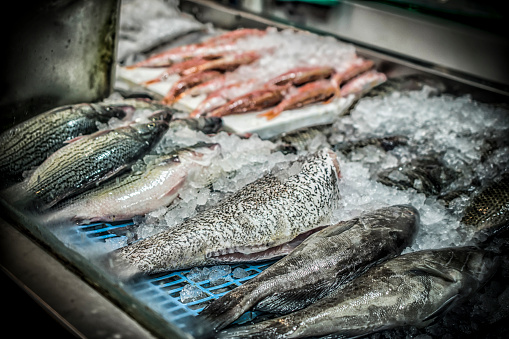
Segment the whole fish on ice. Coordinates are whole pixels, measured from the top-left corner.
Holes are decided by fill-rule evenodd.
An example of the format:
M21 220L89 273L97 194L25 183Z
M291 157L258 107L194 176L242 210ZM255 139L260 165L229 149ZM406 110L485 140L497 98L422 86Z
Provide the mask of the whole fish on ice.
M97 122L106 123L111 117L123 118L129 113L135 112L131 104L108 104L96 103L94 104L79 104L59 107L36 116L11 128L0 135L0 144L2 148L0 155L0 175L15 181L20 181L23 172L41 164L47 157L57 150L66 145L65 142L80 136L98 131Z
M286 173L268 174L246 186L223 200L217 205L206 210L172 228L112 252L105 261L111 270L122 278L127 278L138 273L152 273L220 263L243 262L262 260L280 256L293 249L287 246L289 242L327 223L339 199L338 185L340 174L336 156L331 150L323 149L293 164L291 169L300 169L297 173L290 175Z
M158 156L142 168L121 176L116 180L112 180L65 201L51 209L43 218L45 223L53 223L69 221L80 223L104 221L126 220L138 215L143 215L162 206L168 206L178 195L182 187L191 173L195 175L210 163L211 159L219 154L219 144L199 144L194 146L177 150L173 154Z
M408 253L387 261L371 268L366 272L346 285L308 307L285 316L251 325L234 328L219 333L219 337L230 338L298 338L331 335L350 337L362 336L379 331L408 325L422 327L430 323L459 301L468 297L487 281L493 274L497 267L498 261L491 253L474 247L457 247Z
M483 231L491 233L495 233L509 226L509 173L502 174L502 176L485 187L472 198L471 202L467 207L462 218L461 222L472 227L477 231Z
M114 129L100 131L80 138L55 152L42 163L22 185L26 193L20 200L23 204L32 205L41 210L52 206L63 199L93 186L127 169L133 163L149 152L168 128L168 122L159 120L154 122L126 126Z
M405 248L410 245L418 229L419 212L411 206L399 205L379 209L350 220L327 227L311 236L298 246L288 255L277 262L249 281L209 304L198 316L218 331L231 323L248 310L252 308L272 313L285 314L301 309L315 302L353 278L368 266L399 254Z

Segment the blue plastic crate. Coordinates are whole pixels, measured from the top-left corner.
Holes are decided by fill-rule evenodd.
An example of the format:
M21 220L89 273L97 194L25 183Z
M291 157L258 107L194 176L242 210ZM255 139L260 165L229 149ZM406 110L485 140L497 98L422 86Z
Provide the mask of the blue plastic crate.
M150 275L138 281L130 289L134 295L165 318L186 331L190 322L186 321L197 316L207 304L229 292L236 287L253 278L273 263L274 261L255 264L240 264L230 265L232 273L236 267L243 268L249 275L239 279L233 277L231 273L226 276L220 284L214 284L208 280L196 281L186 278L191 270L174 271L167 273ZM94 242L105 242L114 238L127 238L126 234L135 223L131 221L110 223L97 223L77 226L77 237L81 239L85 237ZM180 293L186 285L191 285L202 291L199 297L186 303L181 302ZM251 320L262 313L254 311L248 311L234 323L243 323Z

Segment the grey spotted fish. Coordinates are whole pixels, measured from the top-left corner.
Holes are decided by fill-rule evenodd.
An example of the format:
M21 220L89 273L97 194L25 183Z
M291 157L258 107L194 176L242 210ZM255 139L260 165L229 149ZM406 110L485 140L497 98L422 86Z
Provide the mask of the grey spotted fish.
M111 270L122 278L127 278L140 273L153 273L221 263L246 262L280 257L293 249L288 243L327 223L339 199L338 185L340 176L339 166L335 153L325 148L301 160L300 172L292 175L287 175L270 173L244 187L235 193L224 199L215 206L201 212L169 230L154 235L112 252L105 261Z
M407 145L409 140L406 136L398 135L391 135L393 136L377 137L373 137L357 140L351 140L339 143L333 146L335 151L339 151L346 155L357 149L372 145L372 146L376 146L381 148L385 151L389 151L393 149L398 146Z
M81 104L59 107L36 116L11 128L0 135L0 143L2 150L0 154L0 176L4 179L9 179L13 181L21 181L23 172L41 164L47 157L57 150L66 145L65 142L80 136L93 133L98 130L97 122L106 123L111 117L123 118L129 113L134 112L135 107L126 103L116 104L98 104Z
M477 231L485 230L492 232L496 232L509 225L509 173L505 173L501 177L485 187L473 197L470 204L465 210L464 215L461 220L463 224L471 226Z
M71 222L86 223L90 222L126 220L138 215L143 215L160 207L170 205L177 196L192 171L194 175L199 175L215 156L219 154L220 144L197 144L197 145L176 150L173 154L157 156L139 169L133 170L105 183L64 201L53 208L41 217L45 223Z
M156 121L148 123L126 126L115 129L103 130L80 138L55 152L42 163L22 185L27 194L22 199L22 204L42 210L48 208L65 198L83 191L129 168L130 165L148 153L159 140L168 128L168 123L164 121Z
M377 174L376 180L381 183L388 186L394 187L401 190L405 190L410 188L414 189L418 192L428 195L438 195L455 179L455 172L445 165L438 156L432 155L419 157L399 166L381 171Z
M496 270L499 262L491 253L475 247L457 247L408 253L389 260L372 268L346 285L308 307L288 315L251 325L234 328L219 333L220 338L298 338L331 335L350 337L362 336L379 331L404 326L423 327L435 320L459 301L468 297L486 282Z
M272 313L285 314L304 308L317 301L358 275L370 265L400 254L403 249L410 245L418 229L419 213L415 208L407 205L397 205L379 209L325 228L306 239L289 254L249 281L209 304L200 314L198 318L219 330L230 324L250 308Z

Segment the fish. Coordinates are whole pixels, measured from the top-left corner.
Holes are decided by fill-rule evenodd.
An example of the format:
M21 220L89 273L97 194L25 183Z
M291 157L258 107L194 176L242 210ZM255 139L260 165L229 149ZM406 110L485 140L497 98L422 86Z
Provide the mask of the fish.
M179 194L188 177L192 173L196 175L209 165L212 159L220 154L220 144L198 144L193 146L179 149L170 154L158 156L136 170L129 172L67 200L61 202L45 213L41 218L45 224L55 223L70 222L81 224L103 221L110 222L130 219L136 216L142 216L158 208L170 205Z
M362 96L373 88L385 82L387 78L385 74L373 70L368 72L363 73L350 80L342 86L340 88L341 96L345 97L351 94L353 94L358 97Z
M140 67L159 67L170 66L176 62L180 62L193 57L202 56L214 56L226 52L235 50L235 44L237 40L250 36L262 36L266 34L266 31L257 29L240 29L228 32L212 37L203 42L176 47L156 54L133 65L126 67L129 69Z
M174 119L169 122L169 130L177 131L183 128L188 128L192 130L204 132L202 133L207 134L215 134L221 130L223 126L223 122L222 118L218 117L198 117L194 118L184 118Z
M55 152L40 165L22 185L25 192L22 196L20 202L30 208L42 211L54 205L60 200L83 191L128 169L130 165L148 153L161 138L168 128L168 122L160 120L154 122L132 125L106 130L102 130L92 134L81 137Z
M220 57L198 65L195 65L184 70L180 73L184 76L195 73L203 72L209 70L213 70L225 72L228 71L232 71L242 65L250 64L257 60L261 57L261 54L255 51L246 51L248 52L231 53L225 54Z
M177 63L176 63L169 67L157 77L143 82L142 85L148 85L164 81L172 75L178 75L182 76L184 71L192 67L204 64L219 57L215 55L213 56L203 56L205 57L200 56L196 57Z
M368 71L369 70L374 67L374 61L366 59L357 57L350 61L345 63L342 67L336 68L334 74L332 75L332 79L337 86L342 84L358 75Z
M371 137L363 139L357 140L350 140L336 144L333 147L334 150L342 153L346 155L357 149L372 145L382 148L385 152L392 150L396 147L401 146L408 145L409 140L408 137L401 135L390 135L392 136L376 137Z
M300 166L300 171L291 175L285 171L269 173L247 185L218 203L166 231L161 232L111 252L101 261L110 272L121 280L127 280L136 276L200 266L228 263L266 260L284 255L293 248L288 243L294 240L300 240L314 230L329 222L333 210L338 205L340 172L337 157L330 149L324 149L295 161L292 166Z
M334 98L339 96L339 90L333 81L326 80L319 80L305 84L294 92L289 93L276 107L266 112L259 114L258 117L265 117L269 120L276 118L283 111L304 106L312 103L321 102L328 103Z
M225 104L214 109L205 115L208 117L221 117L233 114L237 114L260 110L274 106L283 100L283 95L281 90L277 89L258 89L243 95L239 96L229 101Z
M206 98L190 113L190 117L195 117L199 116L204 115L212 110L225 104L230 100L237 96L245 94L251 91L256 84L256 79L250 79L244 81L234 82L226 84L222 87L207 94Z
M418 192L428 195L438 195L444 191L453 180L457 177L457 173L444 164L439 155L432 154L413 159L401 165L383 170L376 174L376 180L384 185L394 187L401 190L414 189Z
M509 172L505 172L501 177L482 188L471 200L464 212L461 222L465 225L471 227L476 231L487 231L490 233L495 233L509 226Z
M424 327L440 317L456 304L466 299L488 281L496 270L500 262L493 253L471 246L466 246L413 252L401 255L374 266L363 274L337 290L304 309L287 315L255 324L230 329L219 333L218 338L291 338L314 337L329 335L333 336L354 337L370 334L378 331L405 326Z
M168 92L162 100L162 104L163 103L169 106L184 96L186 91L200 84L215 78L221 76L221 72L211 70L198 73L194 73L187 76L182 77L175 83L172 86Z
M335 72L334 67L324 66L305 66L292 69L269 80L264 86L270 87L277 86L286 86L291 85L298 86L310 82L331 77Z
M65 146L66 142L79 136L93 133L98 130L97 123L106 123L110 118L114 117L122 119L134 112L135 108L129 104L122 103L118 104L88 103L62 106L40 114L5 131L0 136L0 143L2 150L0 157L0 173L4 181L19 182L23 180L23 172L30 170L39 165L52 153Z
M302 128L289 132L278 135L269 140L277 145L274 151L280 151L286 154L292 153L296 154L302 151L312 151L312 147L317 145L313 142L318 138L320 146L326 143L328 138L331 134L331 124L323 124L325 125L320 125Z
M395 205L364 213L358 217L329 226L307 238L289 254L272 265L254 278L207 305L198 317L217 331L222 329L234 321L245 312L251 309L280 314L287 314L304 308L312 304L362 273L367 267L398 255L411 244L418 230L419 213L414 207L407 205Z

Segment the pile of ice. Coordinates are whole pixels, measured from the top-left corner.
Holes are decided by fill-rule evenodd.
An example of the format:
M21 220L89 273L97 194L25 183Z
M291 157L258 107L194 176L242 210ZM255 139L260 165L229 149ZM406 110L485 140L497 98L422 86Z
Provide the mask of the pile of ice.
M433 89L426 87L419 91L407 92L395 92L390 95L361 99L349 115L342 118L335 123L333 130L338 131L328 139L331 144L351 140L358 140L374 136L379 137L397 135L407 136L410 141L408 146L400 146L391 151L386 152L375 146L368 146L354 151L347 155L339 154L342 173L341 189L342 205L336 212L336 220L344 220L355 216L365 211L374 209L390 204L410 204L419 210L421 218L421 228L415 241L409 250L416 250L460 245L468 243L471 235L469 230L460 224L462 209L468 202L470 197L462 195L452 202L448 210L436 196L427 196L412 189L400 190L380 184L372 178L381 170L402 165L412 159L431 154L441 156L446 166L454 170L458 175L448 189L452 190L469 186L474 179L482 182L491 179L506 169L509 162L509 150L506 144L487 153L488 144L498 137L503 137L509 130L509 113L501 108L473 101L469 96L455 97L447 95L433 96Z

